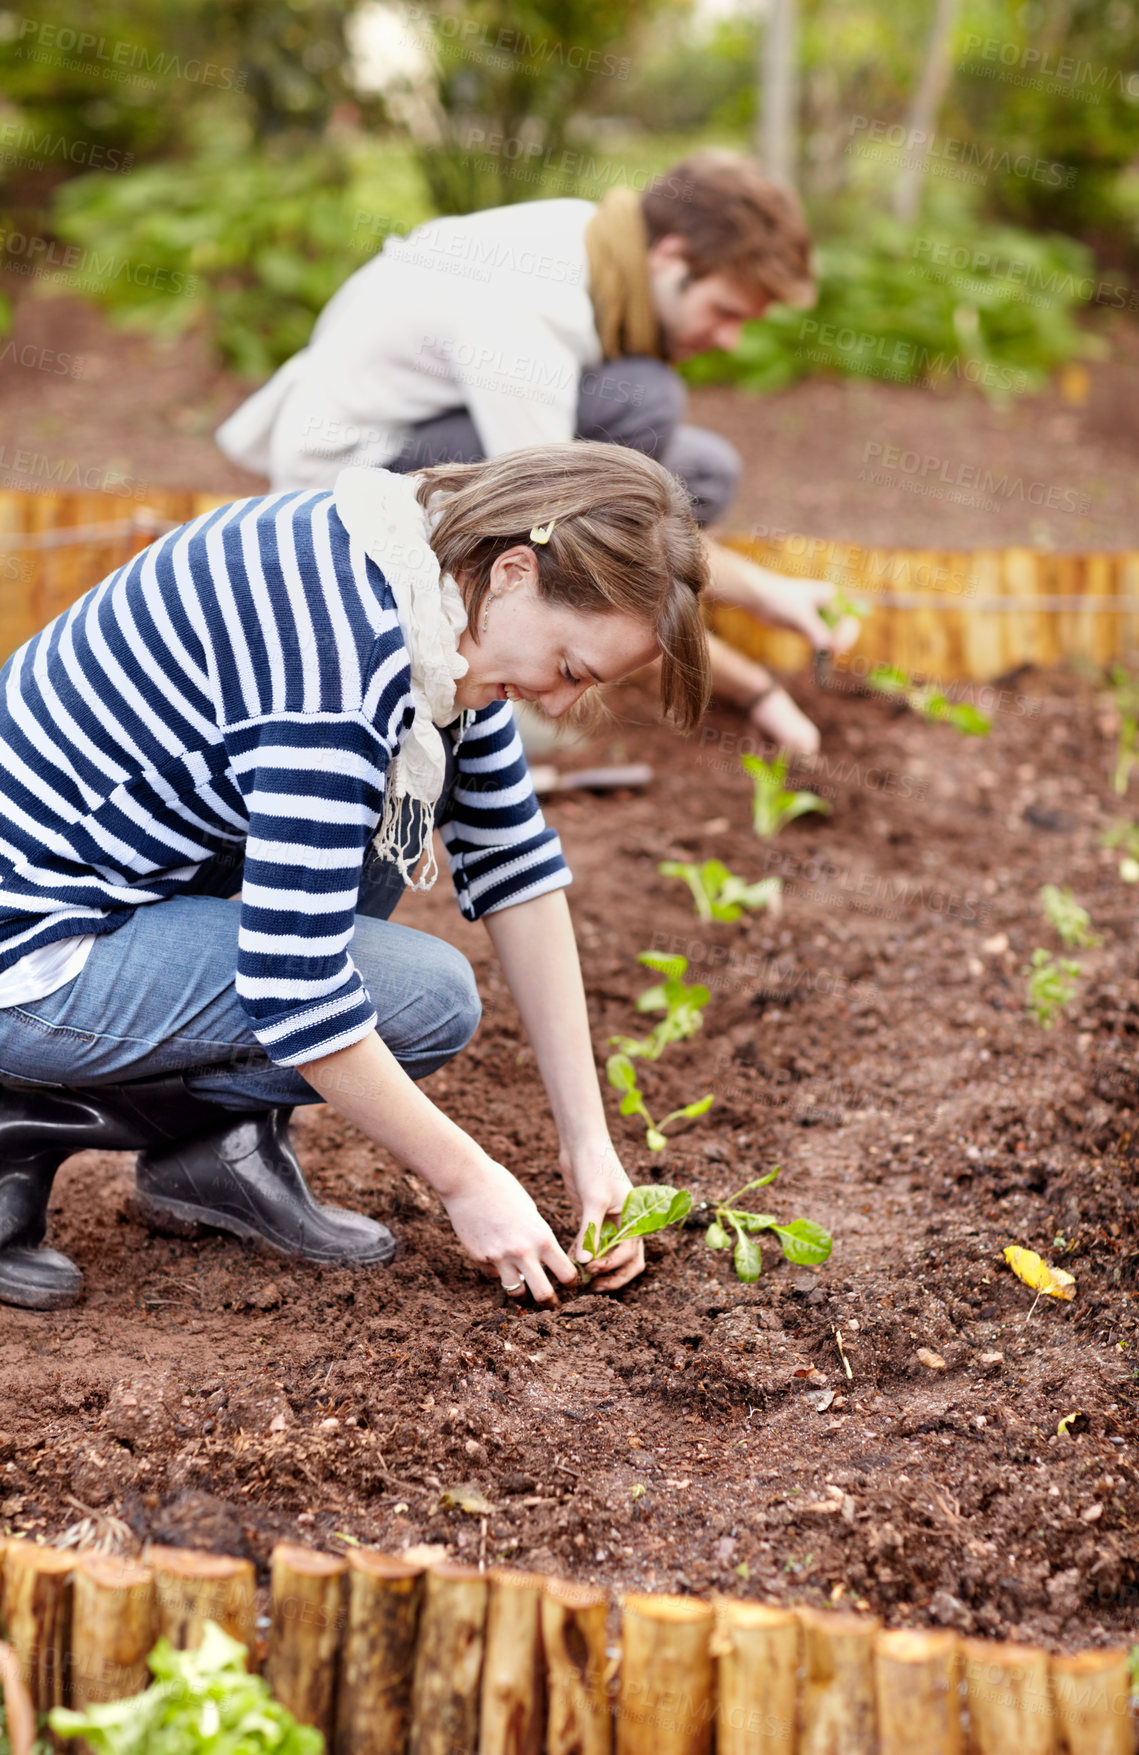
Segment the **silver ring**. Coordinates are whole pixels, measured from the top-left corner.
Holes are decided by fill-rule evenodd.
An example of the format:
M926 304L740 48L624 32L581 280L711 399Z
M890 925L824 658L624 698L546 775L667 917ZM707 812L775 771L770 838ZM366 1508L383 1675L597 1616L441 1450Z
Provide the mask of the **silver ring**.
M503 1284L503 1289L507 1294L512 1294L524 1289L527 1282L523 1279L513 1285L507 1285Z

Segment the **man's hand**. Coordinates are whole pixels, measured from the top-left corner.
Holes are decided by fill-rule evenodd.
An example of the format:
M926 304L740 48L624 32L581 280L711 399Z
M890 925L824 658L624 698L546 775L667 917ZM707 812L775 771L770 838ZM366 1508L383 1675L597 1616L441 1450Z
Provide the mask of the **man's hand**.
M791 578L766 569L739 552L709 541L707 545L710 571L709 601L747 610L763 622L802 634L815 649L839 653L848 649L857 638L860 624L856 617L846 616L832 630L821 617L818 611L834 601L839 588L825 581Z

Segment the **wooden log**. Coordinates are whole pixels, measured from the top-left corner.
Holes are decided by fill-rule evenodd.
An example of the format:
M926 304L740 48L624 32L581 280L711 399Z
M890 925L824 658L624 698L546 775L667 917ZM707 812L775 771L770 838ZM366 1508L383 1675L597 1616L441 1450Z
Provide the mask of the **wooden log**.
M804 1609L798 1611L803 1633L804 1678L802 1700L802 1735L799 1755L876 1755L876 1710L874 1678L874 1645L881 1623L873 1616Z
M1055 1737L1047 1653L1017 1644L969 1639L962 1644L972 1752L983 1755L1054 1755Z
M608 1685L607 1640L608 1598L605 1591L565 1580L549 1580L542 1598L541 1623L546 1665L548 1755L611 1755L612 1733Z
M32 1755L36 1737L36 1717L29 1694L22 1678L19 1658L12 1646L0 1640L0 1686L5 1712L9 1747L12 1755Z
M732 1599L721 1599L716 1603L717 1623L713 1647L717 1660L718 1703L716 1722L716 1755L794 1755L797 1738L797 1676L801 1638L800 1624L793 1611Z
M332 1740L337 1678L337 1659L344 1622L344 1602L347 1565L342 1558L290 1543L277 1543L271 1557L271 1625L264 1674L275 1696L301 1722L320 1729L328 1745Z
M148 1547L143 1556L154 1572L158 1629L178 1649L195 1649L201 1643L205 1622L210 1619L247 1647L249 1670L256 1669L258 1652L256 1635L255 1574L252 1561L154 1545Z
M8 1638L17 1655L22 1676L36 1713L43 1713L55 1706L71 1704L68 1677L73 1597L72 1582L76 1555L22 1540L10 1540L5 1551L5 1613Z
M486 1574L466 1565L443 1562L427 1570L412 1691L411 1755L475 1755L478 1745L478 1720L489 1582Z
M543 1576L505 1569L491 1569L481 1693L479 1740L480 1755L540 1755L545 1733L545 1674L541 1622Z
M711 1604L677 1596L628 1595L623 1602L621 1681L617 1715L617 1755L709 1755L715 1707L714 1670L711 1642L715 1616Z
M1129 1659L1128 1650L1098 1650L1051 1658L1051 1676L1059 1755L1132 1755Z
M960 1648L957 1636L950 1631L900 1630L879 1633L875 1651L877 1711L881 1755L960 1755L963 1743L960 1691Z
M410 1741L412 1688L417 1633L424 1588L424 1569L419 1565L363 1548L348 1552L346 1627L341 1648L334 1748L337 1755L404 1755Z
M144 1690L150 1679L146 1659L155 1642L156 1615L153 1571L128 1559L96 1553L81 1554L75 1569L71 1643L71 1699L76 1711L96 1703L125 1698Z

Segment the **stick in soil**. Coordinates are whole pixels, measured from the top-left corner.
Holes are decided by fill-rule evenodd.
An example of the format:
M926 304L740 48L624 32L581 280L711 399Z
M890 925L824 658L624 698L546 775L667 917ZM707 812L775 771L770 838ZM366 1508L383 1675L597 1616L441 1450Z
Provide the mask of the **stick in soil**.
M541 1593L545 1581L541 1575L500 1569L491 1571L482 1682L479 1755L541 1755L545 1726L545 1682L541 1622Z
M128 1559L91 1552L79 1557L75 1566L72 1622L70 1687L72 1707L80 1712L95 1704L128 1698L142 1691L150 1681L147 1658L157 1638L154 1576L150 1568Z
M1132 1737L1128 1707L1131 1686L1128 1650L1082 1651L1078 1653L1051 1658L1051 1676L1059 1755L1132 1755Z
M277 1699L302 1723L317 1727L329 1743L334 1721L337 1652L344 1619L346 1564L342 1558L287 1542L276 1544L271 1557L271 1627L264 1675Z
M413 1683L410 1755L477 1755L479 1700L489 1582L486 1575L471 1566L444 1562L428 1569Z
M628 1595L623 1602L621 1683L617 1717L617 1755L709 1755L714 1711L714 1674L711 1644L715 1613L710 1604L675 1596Z
M347 1557L348 1579L347 1622L341 1654L335 1742L335 1755L406 1755L411 1735L412 1688L418 1627L424 1591L424 1569L417 1564L366 1549L351 1550Z
M875 1657L880 1755L960 1755L963 1736L959 1695L961 1667L960 1641L950 1630L900 1630L882 1632L878 1637Z
M18 1539L9 1541L5 1553L4 1580L4 1605L8 1637L20 1663L20 1671L36 1713L45 1713L54 1706L70 1704L68 1677L72 1617L74 1554Z
M962 1646L972 1744L977 1755L1005 1755L1012 1749L1019 1755L1054 1755L1054 1726L1047 1653L1018 1644L967 1639Z
M793 1611L724 1598L716 1602L717 1624L713 1645L717 1660L718 1698L716 1741L717 1755L795 1755L797 1716L797 1676L801 1638L799 1620Z
M211 1620L248 1649L247 1667L252 1673L257 1663L255 1573L252 1561L150 1544L142 1557L154 1572L159 1635L165 1636L176 1649L195 1649L200 1645L206 1620Z
M801 1608L798 1612L803 1631L804 1677L802 1704L803 1732L798 1755L830 1755L841 1748L843 1755L877 1755L874 1671L874 1643L881 1624L876 1617Z
M603 1590L565 1580L548 1580L541 1604L541 1622L547 1669L547 1755L611 1755L612 1735L608 1689L607 1648L608 1597Z

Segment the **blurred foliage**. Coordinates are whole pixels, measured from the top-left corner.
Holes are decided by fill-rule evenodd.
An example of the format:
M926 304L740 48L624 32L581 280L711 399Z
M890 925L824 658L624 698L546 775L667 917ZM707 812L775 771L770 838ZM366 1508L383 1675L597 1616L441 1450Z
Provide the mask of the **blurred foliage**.
M610 88L627 80L633 67L628 40L651 10L659 10L664 0L625 0L620 8L606 0L451 0L428 14L429 35L437 69L432 136L416 144L426 180L440 212L459 213L535 198L552 179L567 192L576 185L576 172L588 134L587 114L594 106L607 104Z
M912 231L882 214L853 232L830 240L818 249L819 302L810 312L774 306L762 321L747 324L736 352L706 354L689 363L684 372L692 383L734 382L757 392L777 389L808 373L824 371L910 383L959 378L997 399L1042 385L1051 369L1065 361L1103 350L1104 343L1078 326L1074 316L1097 284L1091 251L1073 239L1058 235L1038 236L1010 227L982 227L965 217Z
M57 275L58 287L97 297L124 326L173 337L202 321L225 362L245 376L264 376L306 343L315 318L343 280L379 248L388 232L407 230L430 213L410 155L403 149L356 162L347 152L319 143L292 154L257 148L235 153L222 142L186 161L148 166L128 177L96 174L66 184L55 201L59 236L83 252L73 273Z

